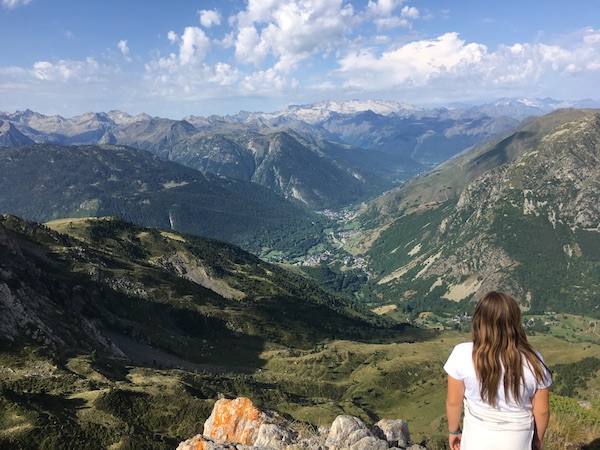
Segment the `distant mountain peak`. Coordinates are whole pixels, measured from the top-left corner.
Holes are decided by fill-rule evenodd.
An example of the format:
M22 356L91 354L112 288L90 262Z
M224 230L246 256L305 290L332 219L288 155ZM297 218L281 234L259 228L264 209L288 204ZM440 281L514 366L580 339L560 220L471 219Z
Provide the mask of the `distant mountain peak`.
M132 116L126 112L124 112L117 110L112 110L107 113L107 117L111 119L115 123L119 125L127 125L132 123L150 121L152 118L149 114L143 113Z
M309 123L316 123L320 121L326 120L333 114L355 114L370 111L376 114L386 116L394 114L403 115L410 115L424 110L416 106L389 100L353 100L341 101L327 100L325 101L304 105L290 105L285 109L276 113L268 114L264 114L267 116L280 116L284 115L291 116Z
M13 147L17 146L34 144L34 141L29 138L19 131L11 122L5 121L0 120L0 147Z

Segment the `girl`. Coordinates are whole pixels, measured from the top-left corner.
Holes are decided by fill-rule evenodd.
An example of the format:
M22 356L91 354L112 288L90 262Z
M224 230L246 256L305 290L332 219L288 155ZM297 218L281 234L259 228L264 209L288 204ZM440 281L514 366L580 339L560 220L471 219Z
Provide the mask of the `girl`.
M552 384L551 376L540 355L528 342L522 325L520 308L515 300L507 294L499 292L489 292L477 303L472 319L472 342L459 344L453 350L444 367L448 375L448 386L446 408L449 430L449 441L451 450L524 450L541 449L549 417L549 398L548 387ZM459 428L463 404L464 408L463 431Z

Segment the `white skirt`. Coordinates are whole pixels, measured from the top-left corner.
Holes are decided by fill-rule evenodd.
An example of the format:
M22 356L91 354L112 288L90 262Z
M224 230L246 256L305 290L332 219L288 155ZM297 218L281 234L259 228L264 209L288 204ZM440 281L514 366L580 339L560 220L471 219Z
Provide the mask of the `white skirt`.
M463 431L461 438L461 450L531 450L534 430L534 422L531 409L516 412L510 411L500 411L475 405L464 399L464 408Z

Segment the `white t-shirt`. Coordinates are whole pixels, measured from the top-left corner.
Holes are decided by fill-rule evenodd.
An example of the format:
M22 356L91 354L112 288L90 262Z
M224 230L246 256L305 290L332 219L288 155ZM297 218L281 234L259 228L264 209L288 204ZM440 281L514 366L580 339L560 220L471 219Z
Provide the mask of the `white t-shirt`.
M477 379L472 357L473 345L472 341L456 345L444 366L444 370L453 378L464 381L465 387L465 398L471 402L484 408L491 408L491 406L483 401L480 395L480 385ZM500 380L497 404L495 410L521 411L527 409L531 410L532 406L531 400L536 390L546 388L550 386L552 382L549 372L545 369L545 379L543 383L538 384L533 373L526 362L524 365L524 373L525 383L521 385L520 393L522 405L517 404L510 393L508 399L505 397L502 379Z

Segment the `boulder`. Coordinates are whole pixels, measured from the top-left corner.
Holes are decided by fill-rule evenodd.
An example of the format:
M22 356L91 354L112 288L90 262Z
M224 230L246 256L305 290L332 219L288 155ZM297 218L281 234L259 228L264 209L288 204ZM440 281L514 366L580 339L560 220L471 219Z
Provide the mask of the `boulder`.
M205 423L203 435L209 437L221 440L227 442L232 442L244 444L253 445L257 439L261 425L266 424L281 424L286 421L276 413L269 411L262 411L257 408L250 399L244 397L240 397L232 400L228 399L221 399L217 401L209 418Z
M182 442L178 445L177 450L242 450L237 448L234 444L229 444L223 441L215 440L204 436L199 434L187 440Z
M387 450L391 447L385 441L375 437L376 436L366 436L357 441L352 443L348 447L348 443L339 449L360 450Z
M356 417L345 415L340 415L333 422L326 440L326 446L336 449L341 449L350 446L365 437L371 436L371 434L364 422Z
M297 434L290 430L277 425L273 423L263 423L259 429L257 438L254 443L255 447L263 448L283 449L288 445L296 441L297 437Z
M374 425L372 429L373 435L386 441L392 447L407 448L410 444L410 436L407 422L403 420L398 419L396 420L381 420Z

